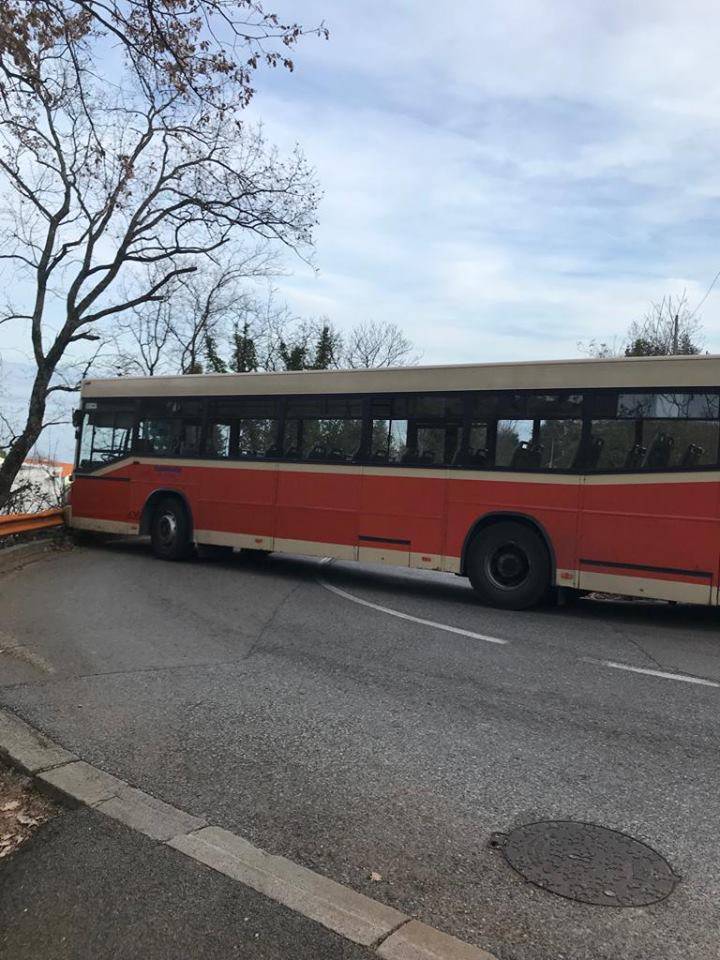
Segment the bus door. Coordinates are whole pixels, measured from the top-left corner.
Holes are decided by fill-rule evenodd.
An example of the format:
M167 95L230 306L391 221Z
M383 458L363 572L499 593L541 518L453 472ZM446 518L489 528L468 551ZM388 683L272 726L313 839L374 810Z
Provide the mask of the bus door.
M362 427L362 401L356 398L310 396L288 400L284 410L283 443L277 483L275 549L322 556L329 555L341 559L356 559L361 483L361 469L358 462L361 455Z
M454 462L462 435L463 405L460 396L418 395L417 396L373 399L371 410L370 464L364 468L358 544L360 560L437 569L441 568L446 520L448 482L446 467Z
M135 415L134 401L118 400L89 400L84 403L80 418L78 456L70 497L73 525L82 526L84 520L93 521L93 529L104 529L108 532L124 532L128 523L130 506L129 493L130 488L129 459Z

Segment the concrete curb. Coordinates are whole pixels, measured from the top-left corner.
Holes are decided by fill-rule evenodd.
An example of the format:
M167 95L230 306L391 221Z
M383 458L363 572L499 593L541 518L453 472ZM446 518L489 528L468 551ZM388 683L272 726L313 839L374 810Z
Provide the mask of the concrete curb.
M79 759L10 712L0 709L0 757L34 777L40 788L75 805L88 806L218 872L233 879L351 941L371 948L376 956L390 960L497 960L490 953L439 931L361 893L281 857L267 853L241 837L176 808Z
M0 574L8 573L57 550L56 545L57 541L56 536L25 542L0 549Z

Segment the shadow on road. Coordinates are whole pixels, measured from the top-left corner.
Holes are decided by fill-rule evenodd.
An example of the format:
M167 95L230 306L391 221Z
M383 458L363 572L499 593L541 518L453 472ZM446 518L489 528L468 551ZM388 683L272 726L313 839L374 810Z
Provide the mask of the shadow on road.
M621 622L626 626L635 624L663 631L686 629L716 634L720 628L720 610L714 608L657 601L594 597L583 597L563 606L548 604L532 611L505 615L523 617L530 615L546 620L581 621L587 623L596 620ZM323 569L323 575L335 585L351 590L371 590L377 600L392 606L392 597L448 603L466 608L482 608L481 604L466 579L449 574L382 566L375 567L363 564L336 562ZM219 570L240 571L244 568L252 568L254 574L269 577L285 576L311 580L318 575L319 562L318 558L245 550L229 555L201 559L196 556L190 563L210 564ZM99 537L82 543L83 547L152 557L149 539L136 537Z

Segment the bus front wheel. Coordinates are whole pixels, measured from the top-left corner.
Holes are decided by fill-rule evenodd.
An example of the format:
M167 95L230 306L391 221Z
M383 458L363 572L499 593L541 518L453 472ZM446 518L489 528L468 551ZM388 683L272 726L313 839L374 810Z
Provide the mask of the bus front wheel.
M484 602L499 607L516 610L526 609L535 606L547 595L550 584L551 566L547 548L541 537L526 525L512 521L501 521L484 529L477 534L470 547L467 560L467 572L473 588Z
M167 497L159 502L153 513L151 525L151 542L153 551L158 558L168 560L182 560L188 557L192 548L190 536L190 525L187 512L181 500L176 497Z

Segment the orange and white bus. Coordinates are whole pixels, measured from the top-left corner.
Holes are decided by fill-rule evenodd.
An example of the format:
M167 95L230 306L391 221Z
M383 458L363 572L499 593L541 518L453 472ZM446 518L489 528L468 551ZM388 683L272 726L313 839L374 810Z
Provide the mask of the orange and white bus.
M705 356L587 360L381 369L85 380L76 419L78 442L69 513L70 526L83 530L150 535L155 554L166 559L184 559L196 545L294 553L437 570L468 576L483 601L516 610L534 605L560 587L717 606L720 558L720 357Z

